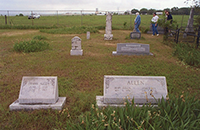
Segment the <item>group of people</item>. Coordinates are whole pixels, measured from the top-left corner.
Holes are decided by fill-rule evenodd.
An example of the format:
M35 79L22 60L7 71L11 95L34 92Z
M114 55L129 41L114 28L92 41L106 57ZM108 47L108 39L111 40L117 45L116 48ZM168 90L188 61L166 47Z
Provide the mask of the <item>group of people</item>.
M155 33L158 37L159 35L157 28L158 26L158 21L159 17L157 15L155 11L153 14L153 18L151 20L151 25L153 32L152 36L155 36ZM135 27L135 31L139 33L140 33L139 27L141 23L141 18L139 14L139 12L137 12L136 15L135 22L134 23ZM172 24L172 20L173 18L169 11L165 10L165 13L168 21L169 19L171 24ZM166 29L167 33L169 31L167 27Z

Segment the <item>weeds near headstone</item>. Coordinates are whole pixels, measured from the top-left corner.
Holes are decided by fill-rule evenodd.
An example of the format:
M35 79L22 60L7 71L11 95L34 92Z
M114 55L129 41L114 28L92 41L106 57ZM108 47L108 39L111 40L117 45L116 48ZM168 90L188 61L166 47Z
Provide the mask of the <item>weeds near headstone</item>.
M174 50L173 55L178 57L181 61L183 61L189 65L195 66L196 67L200 67L200 53L199 49L195 49L195 47L193 47L189 44L179 43L181 44L177 44L175 47L175 52Z
M49 44L46 42L44 41L33 40L29 41L24 41L17 43L15 43L13 47L14 51L19 52L23 52L27 53L32 52L37 52L45 50L49 48Z
M38 36L34 36L33 39L34 40L46 40L47 38L46 37L41 35L36 35Z
M37 35L36 37L35 35L31 41L22 41L18 43L15 43L13 47L14 51L19 52L29 53L30 52L37 52L42 51L48 49L49 49L49 43L45 42L46 41L42 41L40 40L44 40L48 39L46 37L41 35Z
M199 100L195 100L194 98L188 98L183 92L182 95L178 98L174 96L171 96L166 102L163 98L162 100L158 102L158 107L153 107L148 105L144 105L140 108L141 107L136 107L133 100L131 104L127 101L125 104L127 105L123 108L120 108L104 107L100 110L93 104L91 108L90 112L85 115L80 116L78 125L74 126L78 129L120 129L118 130L127 129L147 129L151 130L160 129L198 129L200 126L200 104Z

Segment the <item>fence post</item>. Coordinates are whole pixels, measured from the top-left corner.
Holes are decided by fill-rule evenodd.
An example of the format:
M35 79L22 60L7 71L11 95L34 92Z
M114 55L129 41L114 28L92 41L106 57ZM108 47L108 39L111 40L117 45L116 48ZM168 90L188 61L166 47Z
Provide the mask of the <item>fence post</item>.
M130 12L130 30L132 26L132 14Z
M82 9L81 11L81 27L82 25Z
M197 47L198 49L199 43L200 31L200 26L199 26L198 30L197 43Z
M180 29L178 29L177 37L176 42L177 44L178 42Z
M7 16L5 14L5 25L7 25Z
M57 26L59 24L58 17L58 10L57 13Z
M9 11L7 11L8 16L7 18L8 24L9 22Z

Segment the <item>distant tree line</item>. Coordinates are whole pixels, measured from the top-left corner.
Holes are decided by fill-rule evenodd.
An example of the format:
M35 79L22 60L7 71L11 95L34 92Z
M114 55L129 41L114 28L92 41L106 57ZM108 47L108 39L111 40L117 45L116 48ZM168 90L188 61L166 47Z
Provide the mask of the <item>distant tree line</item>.
M189 15L190 13L190 9L192 8L186 7L179 8L177 7L172 7L174 8L169 9L171 8L166 8L163 10L149 9L145 8L139 9L141 10L136 9L132 9L130 12L133 14L137 13L135 12L140 12L140 14L145 15L146 14L150 15L154 13L155 12L164 12L162 11L166 10L170 11L172 15ZM195 15L198 15L198 11L195 11ZM124 14L128 14L128 12L127 12Z

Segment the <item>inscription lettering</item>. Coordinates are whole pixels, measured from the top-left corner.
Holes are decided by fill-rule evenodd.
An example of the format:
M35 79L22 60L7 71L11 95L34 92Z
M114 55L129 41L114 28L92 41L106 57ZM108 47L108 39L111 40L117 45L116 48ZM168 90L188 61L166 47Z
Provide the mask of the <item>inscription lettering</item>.
M145 81L137 80L135 81L129 81L128 80L127 85L145 85L144 82Z

